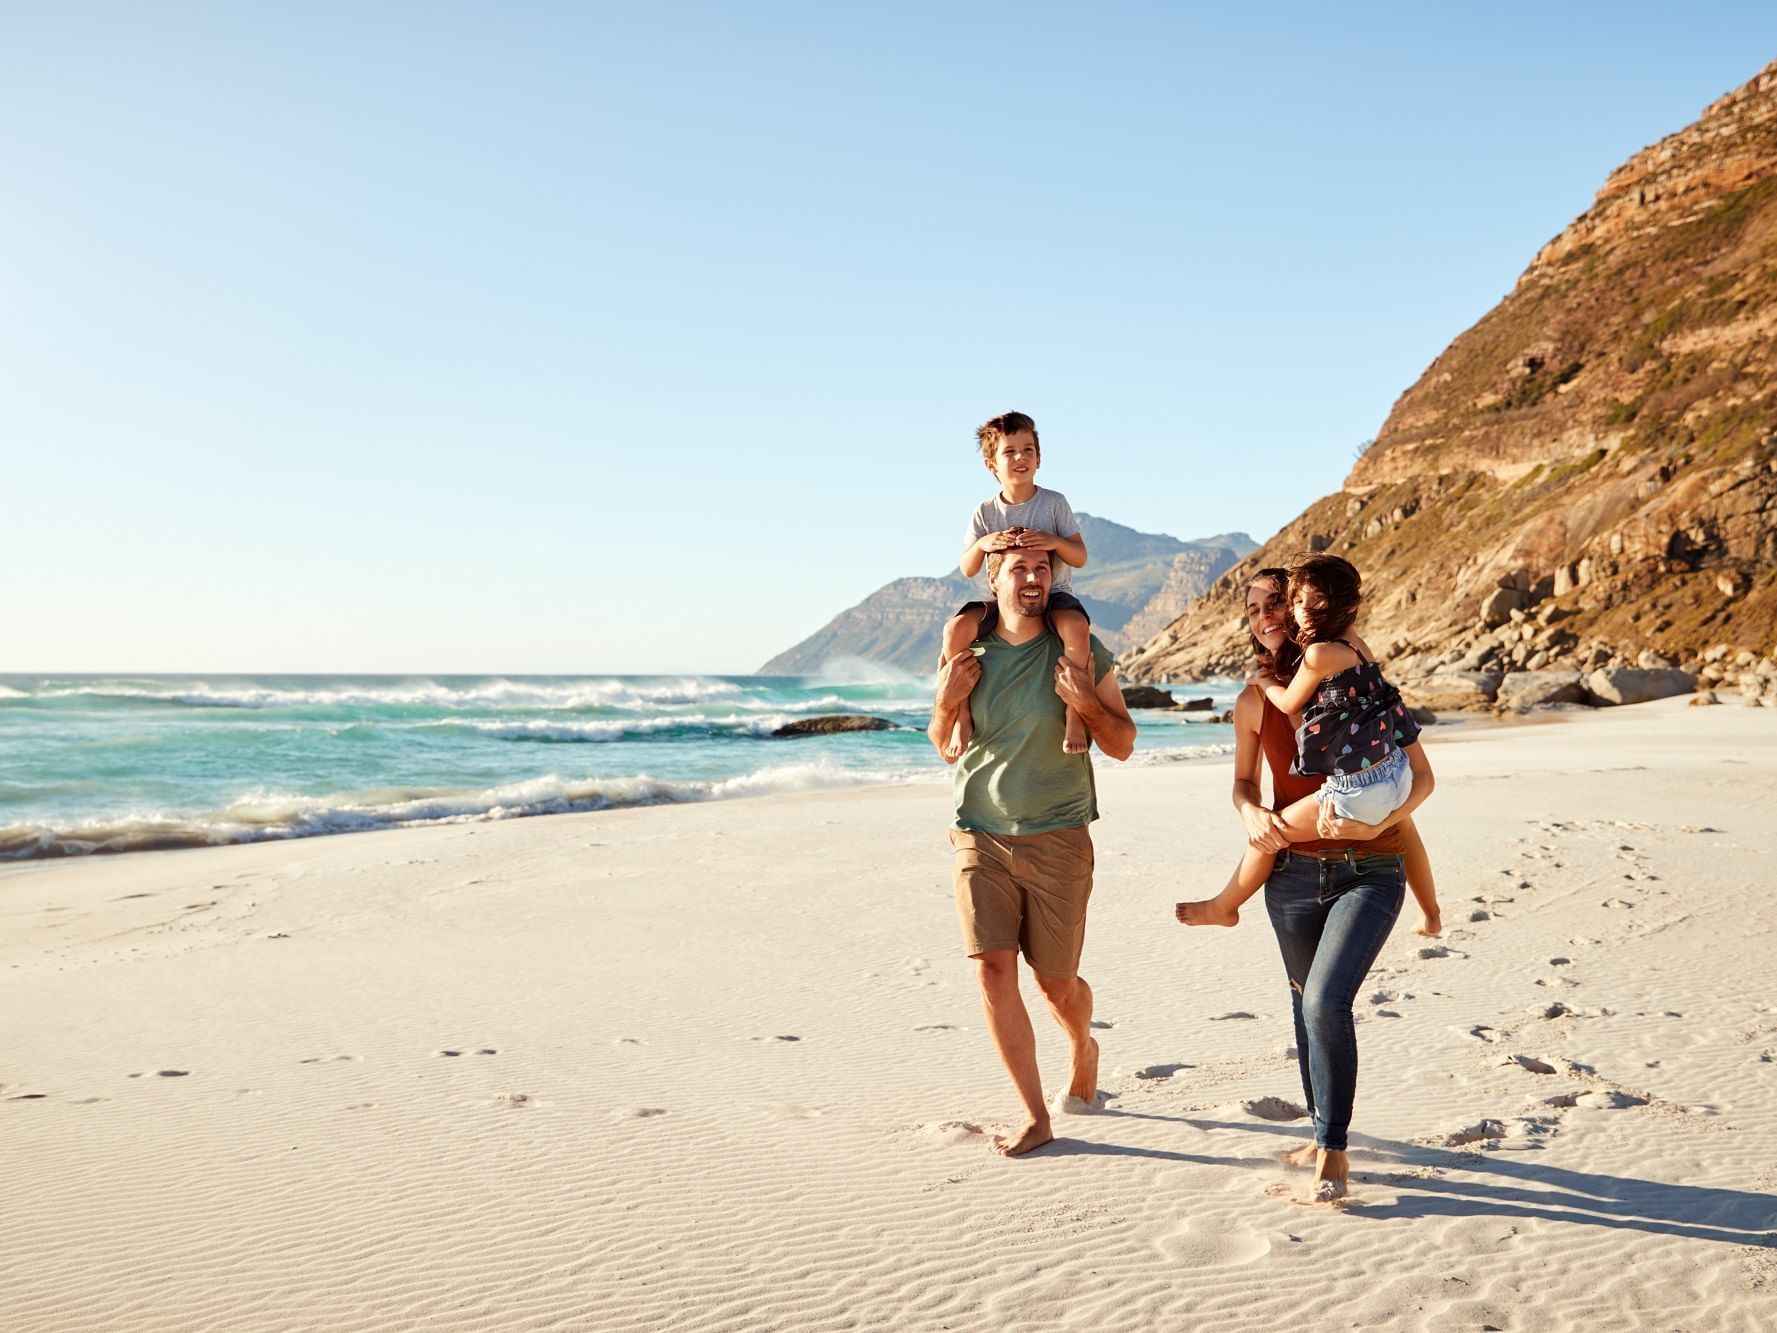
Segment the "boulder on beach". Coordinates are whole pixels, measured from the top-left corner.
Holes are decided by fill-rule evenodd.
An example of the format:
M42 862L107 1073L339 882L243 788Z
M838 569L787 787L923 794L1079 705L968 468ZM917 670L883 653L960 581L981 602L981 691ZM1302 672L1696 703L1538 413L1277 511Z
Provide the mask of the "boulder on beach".
M1477 671L1470 672L1444 671L1401 682L1398 687L1404 701L1411 707L1422 707L1439 711L1489 709L1497 696L1501 680L1501 673Z
M1126 706L1132 709L1169 709L1175 707L1175 700L1171 692L1150 686L1136 685L1122 687L1122 693Z
M1607 706L1634 704L1694 692L1695 677L1680 668L1640 668L1614 667L1595 670L1584 678L1585 689L1600 703Z
M789 737L832 734L845 732L895 730L896 724L886 719L865 715L824 715L795 720L777 728L770 734L774 737Z
M1188 700L1174 706L1180 711L1213 711L1214 701L1210 696Z
M1511 672L1500 682L1496 697L1496 707L1501 710L1524 712L1533 708L1561 704L1583 704L1592 702L1578 671L1539 670Z

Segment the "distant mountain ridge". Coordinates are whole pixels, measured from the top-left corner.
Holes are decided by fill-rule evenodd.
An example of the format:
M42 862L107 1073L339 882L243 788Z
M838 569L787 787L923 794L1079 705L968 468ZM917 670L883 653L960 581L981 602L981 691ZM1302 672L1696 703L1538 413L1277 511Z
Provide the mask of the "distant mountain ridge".
M1172 622L1219 575L1257 547L1250 536L1237 532L1191 541L1141 531L1086 513L1078 514L1090 558L1085 569L1073 572L1073 589L1091 616L1095 632L1114 653L1142 642L1157 628ZM758 675L806 675L837 659L854 659L921 673L935 670L943 623L961 602L982 597L984 582L952 575L898 578L834 617L819 631L764 663Z
M1707 108L1697 122L1633 156L1607 178L1592 207L1538 253L1509 296L1444 349L1399 400L1339 491L1317 501L1162 630L1124 655L1123 670L1133 680L1180 680L1244 669L1251 656L1240 607L1250 572L1309 548L1347 554L1366 577L1363 631L1400 681L1462 673L1489 702L1514 673L1575 673L1609 667L1679 664L1708 680L1777 650L1777 140L1777 62Z

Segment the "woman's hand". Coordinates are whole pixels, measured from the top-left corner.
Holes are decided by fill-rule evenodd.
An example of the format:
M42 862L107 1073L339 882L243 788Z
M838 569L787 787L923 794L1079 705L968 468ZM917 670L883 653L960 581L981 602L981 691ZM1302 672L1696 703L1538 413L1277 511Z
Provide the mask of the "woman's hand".
M1369 824L1352 819L1338 817L1330 813L1328 807L1323 805L1317 819L1317 831L1322 839L1345 841L1368 841L1380 835L1384 830L1381 826Z
M1249 804L1241 809L1240 813L1251 846L1258 850L1269 853L1281 851L1289 845L1284 832L1285 824L1281 817L1275 812L1255 804Z

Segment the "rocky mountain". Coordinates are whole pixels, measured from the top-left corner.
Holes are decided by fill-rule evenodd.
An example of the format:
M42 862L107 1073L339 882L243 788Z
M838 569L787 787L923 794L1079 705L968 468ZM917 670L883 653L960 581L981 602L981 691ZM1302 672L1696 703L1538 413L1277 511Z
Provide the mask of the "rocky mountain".
M1451 344L1400 398L1338 493L1318 500L1160 633L1124 656L1125 673L1136 680L1176 680L1245 669L1249 657L1239 611L1248 573L1309 548L1345 553L1365 575L1369 600L1361 626L1405 688L1418 677L1420 698L1491 703L1512 673L1589 671L1616 666L1685 667L1710 682L1777 650L1777 272L1777 63L1706 109L1695 124L1638 153L1609 176L1592 207L1538 253L1506 299Z
M1188 542L1165 535L1144 533L1083 512L1078 516L1090 556L1086 569L1074 572L1073 587L1091 616L1095 631L1112 651L1121 651L1173 619L1221 573L1256 547L1245 533L1230 533ZM984 596L980 585L955 574L897 579L834 618L818 632L764 664L758 673L776 675L812 674L834 659L858 659L927 674L935 668L943 623L963 601Z

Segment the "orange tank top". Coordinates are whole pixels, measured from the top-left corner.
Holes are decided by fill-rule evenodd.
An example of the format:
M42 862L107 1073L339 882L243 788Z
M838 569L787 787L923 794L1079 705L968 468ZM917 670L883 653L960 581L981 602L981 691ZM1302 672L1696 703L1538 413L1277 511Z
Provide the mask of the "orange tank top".
M1325 779L1323 775L1302 775L1289 772L1297 755L1296 736L1287 716L1266 700L1263 704L1260 732L1261 747L1271 775L1275 809L1280 810L1313 793ZM1311 840L1292 844L1293 849L1303 851L1339 850L1348 847L1372 854L1399 855L1404 852L1404 838L1397 824L1370 841Z

